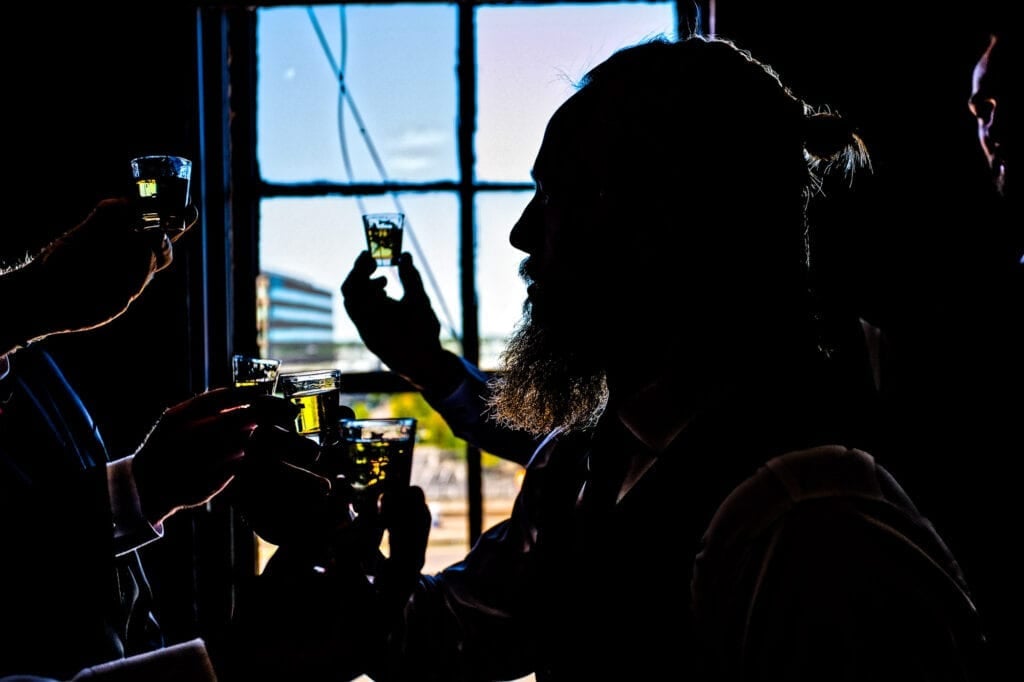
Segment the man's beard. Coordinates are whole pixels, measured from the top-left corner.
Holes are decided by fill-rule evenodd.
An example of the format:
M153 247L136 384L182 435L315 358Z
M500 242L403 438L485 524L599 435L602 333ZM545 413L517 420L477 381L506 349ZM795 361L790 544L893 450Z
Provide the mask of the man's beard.
M502 372L492 380L488 407L490 414L499 424L538 435L545 435L559 427L567 431L584 430L595 426L607 402L607 387L603 370L595 357L585 351L593 346L593 340L574 343L566 336L569 328L560 325L559 330L543 327L536 321L527 303L523 317L501 355Z
M1007 185L1007 176L1005 172L993 173L993 180L997 194L1005 200L1008 200L1010 191Z

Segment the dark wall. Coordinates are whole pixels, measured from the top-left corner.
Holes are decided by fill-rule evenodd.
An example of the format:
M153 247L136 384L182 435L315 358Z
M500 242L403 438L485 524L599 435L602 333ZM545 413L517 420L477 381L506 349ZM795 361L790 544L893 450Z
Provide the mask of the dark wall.
M48 9L44 11L20 10L10 24L27 33L18 41L8 41L3 48L13 86L8 93L9 170L16 177L7 186L16 191L10 204L24 208L5 226L1 252L8 258L34 250L83 219L100 199L130 193L129 158L144 153L173 153L197 159L196 76L194 11L189 9ZM68 372L76 377L104 432L115 456L136 445L169 396L176 398L188 392L183 340L188 330L186 287L189 252L199 246L199 235L191 232L179 243L173 265L162 273L125 315L103 329L67 337L55 337L48 342L64 360ZM54 286L75 286L72 281Z
M943 284L938 274L952 258L964 263L965 225L957 216L971 216L989 192L975 135L975 124L967 109L971 72L983 46L979 25L990 16L983 1L952 10L947 5L919 0L892 2L862 2L851 0L765 2L761 0L717 0L716 32L732 39L775 68L796 93L815 106L827 105L854 121L872 156L873 174L862 176L852 193L839 183L827 187L835 201L832 211L819 217L818 256L826 260L836 285L881 319L893 313L886 309L895 299L943 296L932 289Z
M957 5L911 0L899 2L717 0L717 32L735 40L775 66L787 82L814 103L830 103L857 122L874 159L874 173L851 190L830 186L837 208L817 213L817 241L830 295L845 300L883 327L886 337L881 375L884 436L874 454L897 478L943 536L963 570L997 658L1014 651L1019 613L1011 595L1020 593L1019 570L1007 559L1001 539L1015 533L1019 484L1012 474L1020 448L1021 386L1024 381L1024 279L1014 235L1022 224L1011 197L997 202L978 146L976 125L967 108L973 68L986 43L985 29L1000 27L1010 36L1009 2L983 1Z
M146 153L172 153L198 160L197 76L195 12L188 4L136 3L132 6L88 5L46 5L9 11L3 52L8 89L5 93L8 207L0 253L6 261L34 251L83 219L99 200L131 193L129 158ZM192 395L189 336L193 333L188 292L197 277L201 224L176 243L174 263L155 280L126 314L100 330L45 340L89 406L114 458L128 454L140 443L163 409ZM162 619L172 639L186 634L193 607L189 592L193 575L191 540L194 515L180 514L169 522L165 539L144 548L148 572L165 606ZM54 282L55 287L74 287L76 282ZM194 189L201 169L196 165L193 177Z

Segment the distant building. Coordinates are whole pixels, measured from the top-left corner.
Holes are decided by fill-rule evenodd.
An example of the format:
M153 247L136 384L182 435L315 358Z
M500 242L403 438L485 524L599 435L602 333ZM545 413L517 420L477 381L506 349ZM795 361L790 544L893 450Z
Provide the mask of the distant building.
M383 371L387 369L374 354L370 352L360 340L338 341L334 339L334 291L317 286L305 280L273 272L265 272L258 275L256 284L257 306L257 339L260 355L281 360L288 365L287 371L329 367L355 373ZM506 343L506 337L487 337L481 339L479 367L489 371L495 370L500 364L500 354ZM447 336L441 340L445 347L457 354L462 354L459 342Z
M263 357L273 357L288 363L297 364L332 362L334 358L334 328L332 290L318 287L307 281L273 272L263 272L257 278L257 327L260 352Z

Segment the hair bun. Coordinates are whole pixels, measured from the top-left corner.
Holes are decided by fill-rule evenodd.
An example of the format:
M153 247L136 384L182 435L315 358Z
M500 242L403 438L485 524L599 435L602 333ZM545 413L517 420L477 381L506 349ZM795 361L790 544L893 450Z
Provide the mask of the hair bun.
M861 166L866 166L869 162L867 150L862 140L850 122L837 114L828 111L812 113L805 117L804 148L815 166L826 165L830 168L836 165L841 166L845 172L850 172Z

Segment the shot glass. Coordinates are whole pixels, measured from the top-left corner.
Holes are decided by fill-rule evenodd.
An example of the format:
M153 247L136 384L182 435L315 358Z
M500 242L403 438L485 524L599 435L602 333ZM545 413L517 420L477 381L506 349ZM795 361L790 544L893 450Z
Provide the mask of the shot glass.
M257 387L263 394L270 395L275 394L278 378L281 361L276 359L253 357L237 354L232 357L233 382L235 387Z
M417 420L409 417L393 418L339 419L337 439L323 448L318 464L326 475L347 486L351 493L352 506L356 513L376 505L379 495L385 491L408 487L411 483L412 462Z
M278 377L278 385L282 394L300 408L296 420L297 432L321 443L328 443L335 439L338 426L341 392L341 369L326 369L282 374Z
M377 213L363 214L362 217L368 250L375 259L378 267L396 266L402 250L402 240L404 228L405 214L398 212Z
M138 230L160 229L170 233L180 232L185 229L186 211L190 203L190 185L192 161L184 157L167 155L152 155L131 158L131 173L136 186L136 208L139 224Z

